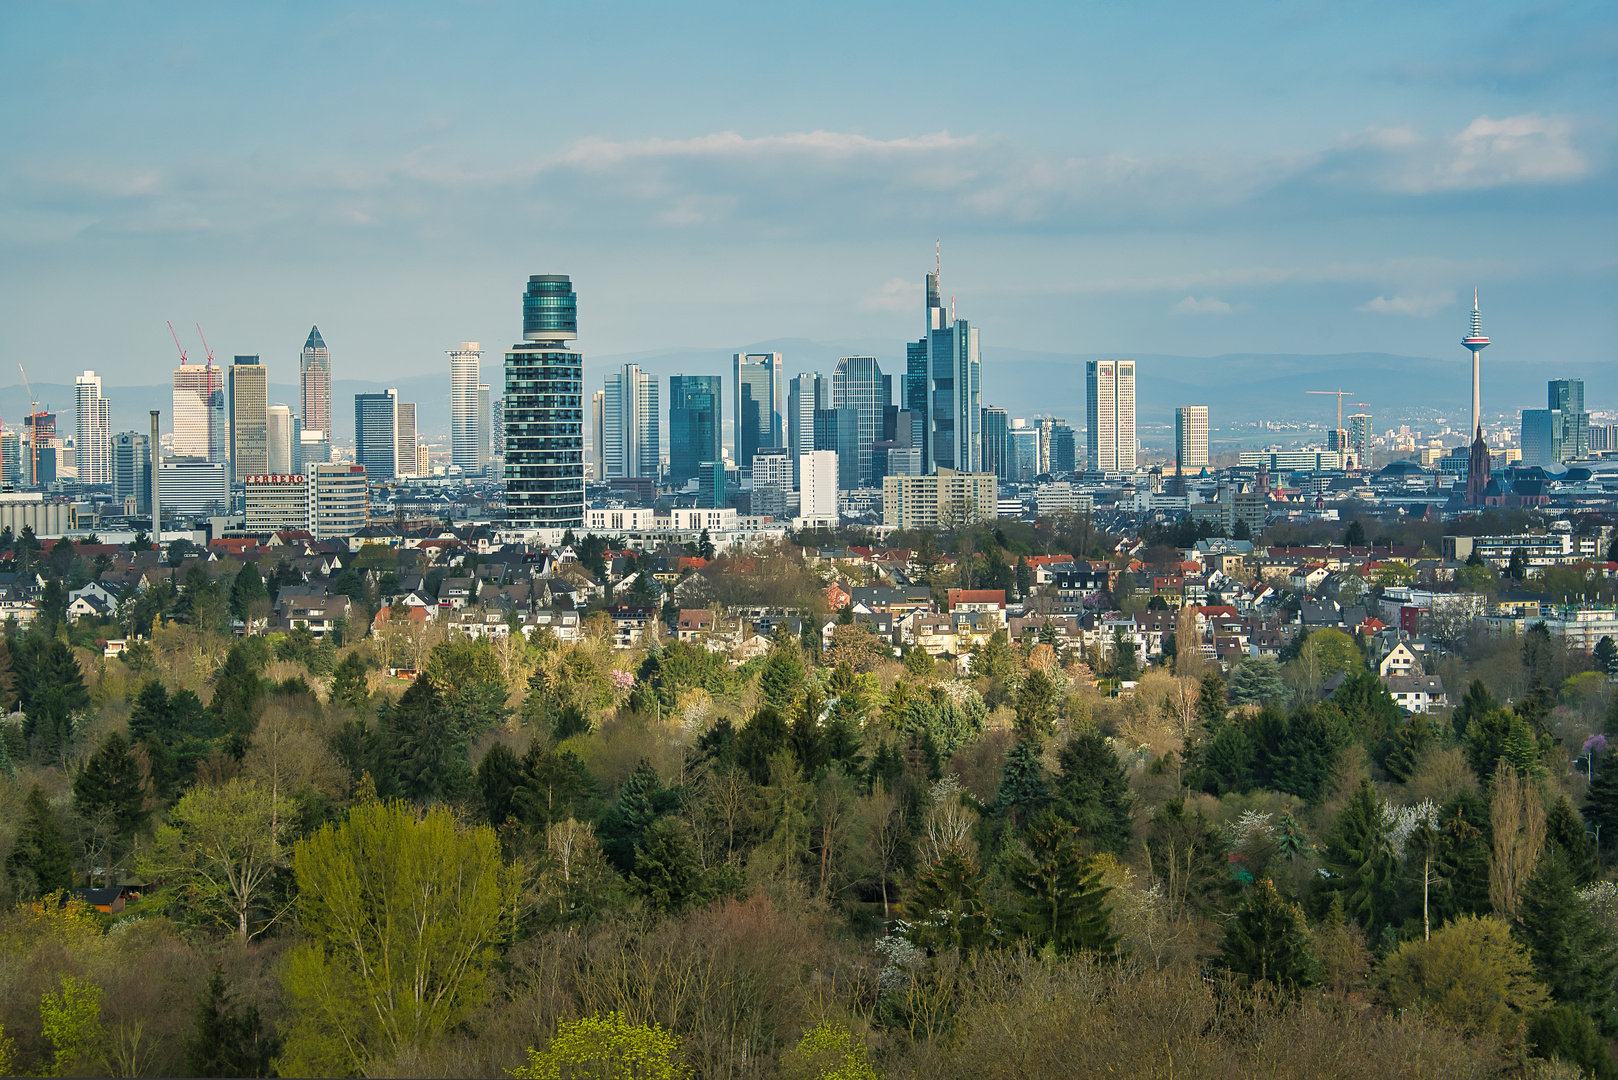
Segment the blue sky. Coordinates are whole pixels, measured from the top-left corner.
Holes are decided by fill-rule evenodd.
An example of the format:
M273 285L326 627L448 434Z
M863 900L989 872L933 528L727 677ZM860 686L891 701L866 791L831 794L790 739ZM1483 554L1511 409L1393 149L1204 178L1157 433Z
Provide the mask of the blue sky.
M571 3L380 4L12 3L0 8L0 361L66 375L93 366L113 385L164 382L175 359L163 320L202 324L218 355L258 351L283 383L311 323L320 323L340 379L435 372L462 338L496 349L519 336L519 298L527 273L571 272L580 293L581 349L596 355L682 347L728 349L771 338L896 341L917 335L921 280L942 237L945 290L982 330L987 361L998 347L1071 353L1389 352L1465 358L1458 344L1473 286L1481 288L1493 361L1613 358L1617 220L1613 157L1618 79L1618 8L1610 3L1083 3L1006 5Z

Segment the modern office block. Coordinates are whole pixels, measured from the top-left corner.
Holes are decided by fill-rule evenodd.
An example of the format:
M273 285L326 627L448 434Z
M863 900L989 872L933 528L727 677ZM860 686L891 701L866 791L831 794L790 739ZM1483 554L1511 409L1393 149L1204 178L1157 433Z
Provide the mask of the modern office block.
M794 377L789 384L787 421L788 427L787 449L792 460L794 472L794 487L801 483L799 466L803 455L814 450L814 417L817 410L831 407L831 388L828 380L817 373L805 373Z
M1522 461L1524 465L1545 467L1558 464L1562 461L1564 441L1563 416L1560 410L1548 409L1530 409L1521 411L1521 437Z
M300 430L298 434L298 448L294 471L304 471L309 464L318 464L329 463L331 456L329 432L317 430Z
M858 443L858 411L852 408L832 408L816 410L814 421L814 449L818 451L835 451L838 456L840 490L851 490L860 486Z
M1137 466L1135 395L1135 362L1131 360L1099 360L1087 362L1087 429L1088 469L1093 472L1134 472Z
M888 384L875 357L864 356L839 358L832 379L832 408L853 410L856 419L853 445L855 456L853 474L856 480L855 486L873 486L871 458L873 445L882 439L883 412L888 404Z
M752 490L750 510L753 515L766 515L779 519L785 517L787 506L787 494L793 487L793 463L787 449L783 447L762 448L755 456L751 464Z
M228 463L229 453L225 387L222 369L211 363L183 364L173 373L173 454L178 457L196 458L206 461Z
M350 536L369 526L369 478L363 465L311 463L305 467L306 522L305 527L317 540Z
M303 474L280 473L247 476L243 478L245 527L249 532L262 533L286 530L305 530L308 526L307 478Z
M603 405L603 437L606 479L637 478L656 480L659 475L660 443L659 396L656 378L642 371L637 365L629 364L606 376Z
M27 446L23 454L23 471L28 485L37 487L54 481L56 476L54 449L59 445L57 431L57 414L49 412L35 412L24 417L24 435Z
M0 488L6 491L13 491L25 482L22 457L22 439L17 431L0 431Z
M268 406L266 413L267 441L267 472L271 474L286 474L294 472L295 444L293 421L290 407L279 403Z
M723 459L699 463L696 478L698 482L698 491L696 507L702 509L719 509L727 506L727 471Z
M491 400L489 412L490 439L493 456L503 457L504 451L504 400L502 395L494 395Z
M1590 416L1585 409L1584 383L1582 379L1551 380L1548 385L1548 408L1561 412L1562 424L1561 461L1571 461L1588 457L1591 453Z
M230 452L233 483L242 483L245 476L266 474L269 470L268 435L268 396L267 371L257 355L237 355L228 372Z
M317 327L313 325L300 355L300 417L302 430L323 432L328 442L332 436L330 353Z
M1362 470L1369 470L1373 464L1372 458L1373 420L1372 414L1365 412L1349 415L1348 440L1349 449L1354 453L1358 468Z
M682 486L696 476L701 463L722 461L722 380L720 376L672 375L669 381L669 465L668 482L675 487Z
M780 353L750 354L736 353L733 359L734 398L735 406L733 415L736 462L745 468L760 447L785 445L783 374L783 359Z
M839 465L836 452L828 450L816 450L802 455L799 465L800 491L800 517L813 521L828 521L834 523L838 520Z
M451 382L450 400L451 410L451 464L469 475L480 475L486 470L489 451L487 432L487 387L481 383L480 352L479 342L462 342L459 348L449 351Z
M981 458L983 470L1003 479L1009 478L1009 446L1008 439L1009 423L1006 411L1002 408L990 406L983 409L981 424L983 449Z
M210 516L227 514L231 509L229 467L225 461L212 462L197 458L169 458L162 461L159 468L163 512L167 516Z
M480 384L478 388L478 403L476 443L480 450L482 464L477 468L477 474L481 476L487 475L493 444L492 438L494 415L494 407L491 402L491 390L489 384Z
M993 473L961 473L954 470L940 470L935 474L914 477L889 475L883 482L883 525L905 529L948 530L982 522L993 522L997 517L998 485Z
M398 400L396 388L380 393L355 394L355 431L356 461L365 468L369 479L379 483L386 483L396 478L399 443Z
M134 497L137 514L150 514L151 478L151 447L148 435L132 432L120 432L111 438L111 476L112 492L115 502Z
M110 454L110 408L108 400L102 394L102 379L93 372L87 370L75 381L76 411L76 430L75 447L79 482L85 485L102 485L111 483Z
M1179 475L1193 474L1209 465L1208 439L1209 427L1208 406L1186 406L1176 409L1176 470Z
M504 467L507 520L516 527L579 528L584 524L584 433L582 356L566 347L577 335L577 299L567 275L533 275L529 279L523 302L524 341L505 352Z
M1047 461L1047 471L1055 476L1064 476L1072 474L1076 469L1076 433L1065 421L1057 419L1048 428L1048 443L1041 450Z
M978 331L965 320L951 320L947 325L929 332L930 412L926 438L930 470L947 469L972 473L981 469L982 438L981 369Z
M396 476L410 478L418 477L419 449L420 444L416 419L416 407L414 403L398 402L396 414L397 436Z
M1008 434L1009 458L1009 479L1017 483L1032 483L1041 472L1041 441L1039 428L1028 425L1024 419L1014 419Z

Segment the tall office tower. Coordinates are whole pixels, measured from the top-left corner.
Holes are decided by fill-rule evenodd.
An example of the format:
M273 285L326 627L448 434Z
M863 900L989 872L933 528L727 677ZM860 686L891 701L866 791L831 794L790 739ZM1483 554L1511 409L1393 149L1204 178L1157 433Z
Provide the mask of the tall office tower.
M1591 454L1590 417L1584 406L1584 383L1582 379L1551 380L1548 384L1548 408L1560 411L1562 415L1562 461L1570 461L1585 458Z
M862 485L859 470L858 411L852 407L834 408L817 410L814 419L814 451L832 450L837 453L839 487L848 491Z
M682 486L697 475L698 466L705 462L722 462L722 380L720 376L673 375L669 382L669 483L677 487Z
M906 371L903 387L903 407L910 413L914 426L911 442L913 446L920 448L925 462L928 422L928 343L925 337L921 340L906 343Z
M945 468L968 472L981 471L981 367L978 330L965 321L951 318L946 325L929 333L930 412L926 440L930 456L929 471Z
M794 487L801 484L801 457L814 449L814 418L816 411L831 407L830 385L824 377L817 373L803 373L790 380L788 398L788 438L787 445L794 469Z
M149 436L134 432L120 432L111 439L111 483L114 500L120 503L133 498L136 514L149 514L151 490L151 446Z
M1100 360L1087 362L1087 435L1088 467L1091 472L1134 472L1137 466L1135 415L1135 360Z
M1048 471L1055 476L1069 475L1076 471L1076 436L1074 430L1063 420L1057 419L1049 427L1049 448L1042 447L1042 451L1047 460Z
M1372 415L1368 413L1357 413L1349 416L1348 439L1349 448L1355 454L1359 469L1368 471L1372 466Z
M363 465L317 463L311 462L305 467L306 527L316 539L350 536L369 526L369 477Z
M1474 296L1474 306L1471 312L1471 323L1469 332L1462 342L1463 346L1471 352L1472 369L1471 431L1475 433L1480 431L1481 419L1480 377L1480 354L1490 343L1490 339L1483 334L1477 294L1475 289Z
M487 468L488 444L485 413L480 406L480 350L478 342L462 342L459 349L450 351L451 397L451 464L469 475L481 475ZM480 441L480 418L485 424L483 436ZM486 393L481 404L486 405Z
M477 440L481 463L477 468L478 475L487 475L491 450L492 413L490 385L481 383L478 387Z
M1010 479L1018 483L1031 483L1041 472L1041 432L1037 426L1028 426L1027 421L1022 419L1014 419L1008 434L1010 465Z
M262 475L268 472L268 398L267 371L257 355L237 355L228 372L230 452L233 483L242 483L245 476Z
M1564 439L1563 414L1556 409L1526 410L1521 411L1521 448L1523 465L1544 467L1558 464L1562 460Z
M86 370L75 382L76 408L76 430L75 449L80 484L97 485L110 483L110 412L108 400L102 396L102 379L93 372Z
M1002 407L984 407L981 424L983 448L981 458L983 471L993 473L1002 480L1009 477L1007 452L1008 426L1007 413Z
M751 468L752 480L750 511L752 515L784 519L787 509L787 492L791 489L793 471L787 448L783 447L762 448L754 457Z
M603 407L603 438L606 468L604 478L657 478L659 473L660 442L659 395L656 377L643 372L637 365L629 364L606 377Z
M38 412L24 416L24 433L28 444L23 470L29 486L41 486L56 479L54 449L58 447L56 413Z
M505 353L505 459L507 520L518 527L565 529L582 527L584 520L584 434L582 356L568 349L566 343L577 336L577 299L567 275L532 275L523 300L524 341Z
M832 380L832 406L836 409L851 409L856 413L854 443L856 458L854 473L858 486L874 486L871 463L873 445L882 439L882 421L886 400L884 376L875 357L842 357L837 363Z
M22 466L21 439L19 433L13 430L0 431L0 490L13 491L25 481Z
M802 455L799 468L801 495L799 517L812 521L836 522L838 518L838 494L840 469L835 451L815 450Z
M391 481L397 477L399 421L397 389L390 389L382 393L355 394L355 433L356 461L364 467L370 480L380 483Z
M317 328L312 326L300 358L301 425L303 430L322 432L329 444L332 437L331 418L331 373L329 351Z
M750 354L736 353L733 358L735 406L734 418L735 461L743 468L749 468L754 455L760 447L785 445L785 432L782 355L778 353Z
M493 396L489 411L492 453L496 456L504 456L504 396Z
M1176 473L1182 476L1193 473L1209 465L1208 437L1209 433L1209 411L1207 406L1187 406L1176 409Z
M695 507L701 509L724 509L727 504L727 470L724 460L715 460L700 463L697 470L698 490Z
M174 456L226 463L229 457L228 428L223 371L214 363L183 364L173 372Z
M396 457L396 475L400 477L413 478L419 475L419 450L420 444L416 416L416 405L412 403L398 402L396 414L397 446Z
M605 391L596 391L591 393L590 424L590 462L592 470L592 478L597 484L605 481L605 466L604 413Z
M267 473L274 475L286 475L294 472L294 448L295 444L291 410L287 405L278 403L267 407L266 414L267 440Z
M309 464L325 464L330 462L331 452L330 438L328 433L320 430L299 430L297 448L293 472L304 472Z

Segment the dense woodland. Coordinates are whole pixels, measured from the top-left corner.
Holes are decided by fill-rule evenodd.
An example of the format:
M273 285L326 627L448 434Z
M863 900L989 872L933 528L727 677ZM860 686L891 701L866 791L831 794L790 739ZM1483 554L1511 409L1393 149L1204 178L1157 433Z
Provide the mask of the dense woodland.
M663 636L617 651L605 615L590 615L581 642L363 637L228 633L277 583L192 570L177 589L150 589L119 614L149 635L121 659L89 649L96 627L67 627L58 606L0 640L0 685L15 713L1 740L0 1073L75 1075L446 1075L787 1077L1128 1075L1170 1077L1611 1076L1618 904L1613 864L1618 775L1604 736L1618 733L1618 697L1592 660L1537 632L1505 641L1470 634L1439 665L1458 705L1448 715L1408 717L1389 698L1356 637L1324 630L1223 672L1190 648L1148 666L1124 649L1104 659L1058 652L1053 635L997 636L961 669L840 624L823 652L814 619L746 664ZM817 573L789 546L716 560L704 569L717 603L797 604L825 616ZM983 531L916 543L957 557L930 580L995 586L1041 536ZM139 883L141 899L107 915L74 898L75 887ZM61 587L98 571L55 550L31 553ZM1044 541L1099 556L1103 538L1070 522ZM414 681L386 678L390 653L421 658Z

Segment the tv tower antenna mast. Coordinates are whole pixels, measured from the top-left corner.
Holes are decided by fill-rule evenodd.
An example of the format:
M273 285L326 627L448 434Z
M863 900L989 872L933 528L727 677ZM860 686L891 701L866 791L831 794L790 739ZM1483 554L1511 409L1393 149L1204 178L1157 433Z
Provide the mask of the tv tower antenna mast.
M1471 433L1475 435L1481 431L1480 367L1480 354L1490 343L1490 339L1482 333L1477 291L1474 289L1474 306L1471 312L1471 325L1469 334L1463 338L1462 344L1471 352L1472 364L1472 388Z

